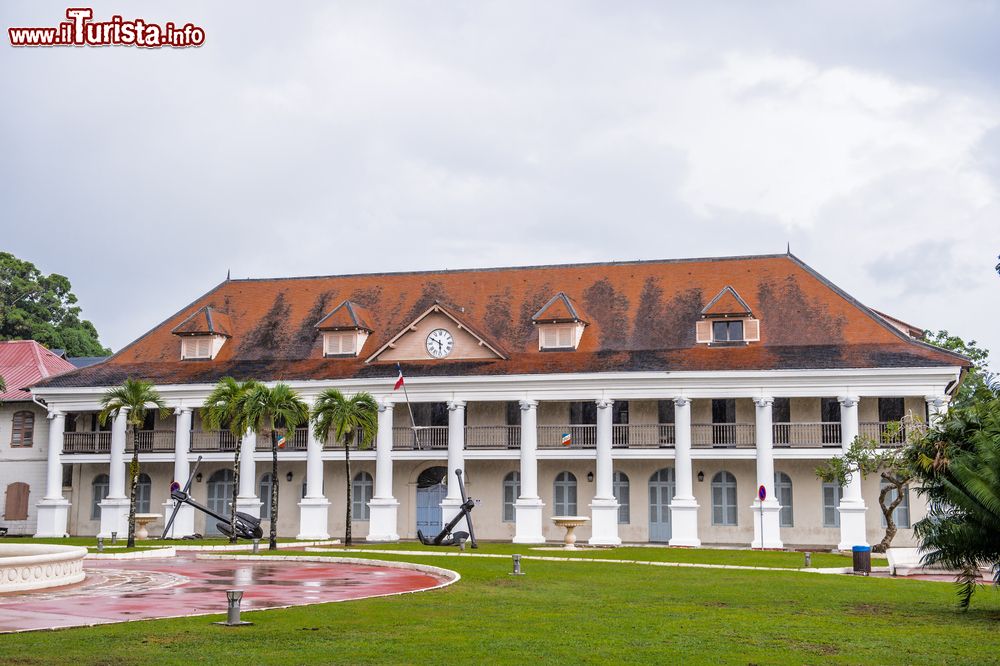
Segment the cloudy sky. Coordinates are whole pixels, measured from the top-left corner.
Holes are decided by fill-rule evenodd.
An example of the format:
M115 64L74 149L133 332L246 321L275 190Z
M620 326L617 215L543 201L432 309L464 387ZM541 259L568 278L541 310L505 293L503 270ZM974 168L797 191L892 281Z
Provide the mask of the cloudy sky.
M93 3L95 14L202 25L208 37L199 49L74 48L12 49L4 34L0 54L0 248L71 278L85 313L116 350L225 278L344 273L784 252L787 248L866 304L926 328L944 328L994 349L993 367L1000 365L1000 279L994 270L1000 241L1000 2L663 3L659 2L371 2L327 3L188 2L117 2ZM56 26L67 4L3 0L1 26Z

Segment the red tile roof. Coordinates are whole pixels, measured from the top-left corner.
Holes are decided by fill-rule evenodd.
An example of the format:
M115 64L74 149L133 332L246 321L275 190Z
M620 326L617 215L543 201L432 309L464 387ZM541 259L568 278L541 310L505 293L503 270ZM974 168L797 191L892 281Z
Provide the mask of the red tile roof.
M17 341L0 341L0 377L4 378L6 390L0 393L0 402L30 400L32 395L25 389L43 379L65 373L77 369L71 363L53 353L37 342L30 340L19 340Z
M964 357L912 340L791 255L766 256L317 277L234 280L225 281L116 354L107 362L45 383L56 386L107 386L133 375L168 384L211 382L225 375L268 380L357 378L394 375L396 365L384 362L365 363L363 358L323 359L321 334L316 325L333 304L348 300L367 309L373 350L382 346L435 302L445 303L468 324L502 345L509 359L407 362L407 376L590 372L636 370L690 370L968 366ZM709 348L695 343L695 324L710 299L727 285L739 293L761 323L760 342L742 346ZM533 317L560 290L586 310L589 324L576 351L539 352ZM180 341L170 331L205 307L229 313L232 336L213 361L180 361Z
M363 307L346 299L316 324L317 329L323 331L352 330L364 330L370 332L374 329L368 323L370 316Z
M171 332L175 335L219 335L231 337L232 325L229 315L210 306L206 306L193 313L186 319L173 328Z

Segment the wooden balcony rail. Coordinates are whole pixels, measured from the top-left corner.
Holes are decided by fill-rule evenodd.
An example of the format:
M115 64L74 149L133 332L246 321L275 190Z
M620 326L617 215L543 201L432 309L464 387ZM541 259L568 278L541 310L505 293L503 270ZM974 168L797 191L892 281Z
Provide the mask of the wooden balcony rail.
M617 448L672 448L675 444L675 429L673 424L615 424L612 428L612 436L613 446Z
M691 428L692 442L692 447L701 448L744 448L755 447L755 423L712 423L710 424L692 424Z
M216 430L212 431L194 430L191 436L191 452L217 452L219 451L230 452L234 451L240 444L241 438L235 436L227 430Z
M859 435L873 440L886 447L901 446L907 442L909 436L915 432L921 431L926 427L921 423L902 423L896 432L891 431L897 426L896 422L860 422L859 427Z
M98 432L65 432L63 438L64 440L62 453L66 454L85 453L110 453L111 431L100 431Z
M551 449L555 448L588 449L596 448L596 425L590 424L586 425L538 425L538 447ZM570 437L570 442L568 446L563 444L563 438L567 433Z
M773 423L773 443L775 447L841 447L841 424L837 422L816 422L814 423Z
M138 445L140 453L149 452L173 452L175 448L175 431L171 429L169 430L151 430L138 432ZM133 449L133 433L126 433L126 452L131 453Z
M428 450L447 449L448 443L448 426L418 426L416 430L416 437L413 429L408 426L393 427L393 450Z
M280 451L306 451L308 442L308 430L305 426L297 429L289 436L286 432L286 444ZM271 451L272 444L271 439L271 430L266 430L258 433L256 440L256 451Z
M520 426L504 425L483 425L481 426L466 426L465 431L465 449L519 449L521 438Z

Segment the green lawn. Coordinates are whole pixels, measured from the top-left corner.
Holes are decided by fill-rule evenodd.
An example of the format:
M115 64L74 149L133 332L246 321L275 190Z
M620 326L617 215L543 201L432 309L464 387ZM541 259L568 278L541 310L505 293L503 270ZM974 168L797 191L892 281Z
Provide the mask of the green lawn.
M421 561L456 570L464 577L457 584L435 592L246 614L256 626L233 629L214 626L204 617L0 636L0 659L20 664L254 663L259 664L337 663L639 663L1000 663L1000 595L990 589L978 593L970 613L956 611L954 587L950 584L791 572L649 567L631 564L525 561L525 577L512 578L508 559L400 555L389 552L364 557ZM638 548L630 550L708 555L727 551L663 551ZM483 550L504 550L498 544Z

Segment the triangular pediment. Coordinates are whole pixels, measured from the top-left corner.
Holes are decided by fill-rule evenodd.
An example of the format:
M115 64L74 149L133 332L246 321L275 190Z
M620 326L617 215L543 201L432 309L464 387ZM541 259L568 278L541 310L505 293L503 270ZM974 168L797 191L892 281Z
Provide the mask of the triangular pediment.
M707 317L734 316L752 316L751 308L746 303L732 287L727 285L706 305L701 314Z
M345 300L324 317L316 324L316 328L322 331L361 330L373 333L373 327L368 323L371 319L366 310L361 306L349 300Z
M555 294L532 318L533 323L557 323L578 322L587 323L584 318L579 308L564 292L560 291Z
M229 315L214 309L210 306L205 306L194 313L175 327L171 332L175 335L183 336L188 335L216 335L228 337L232 337L232 325Z
M466 323L461 315L439 303L435 303L401 330L367 359L366 363L381 361L397 362L402 361L422 361L484 359L508 359L507 355L495 344ZM446 330L453 342L453 347L447 355L442 357L434 357L428 350L427 340L429 335L440 329Z

